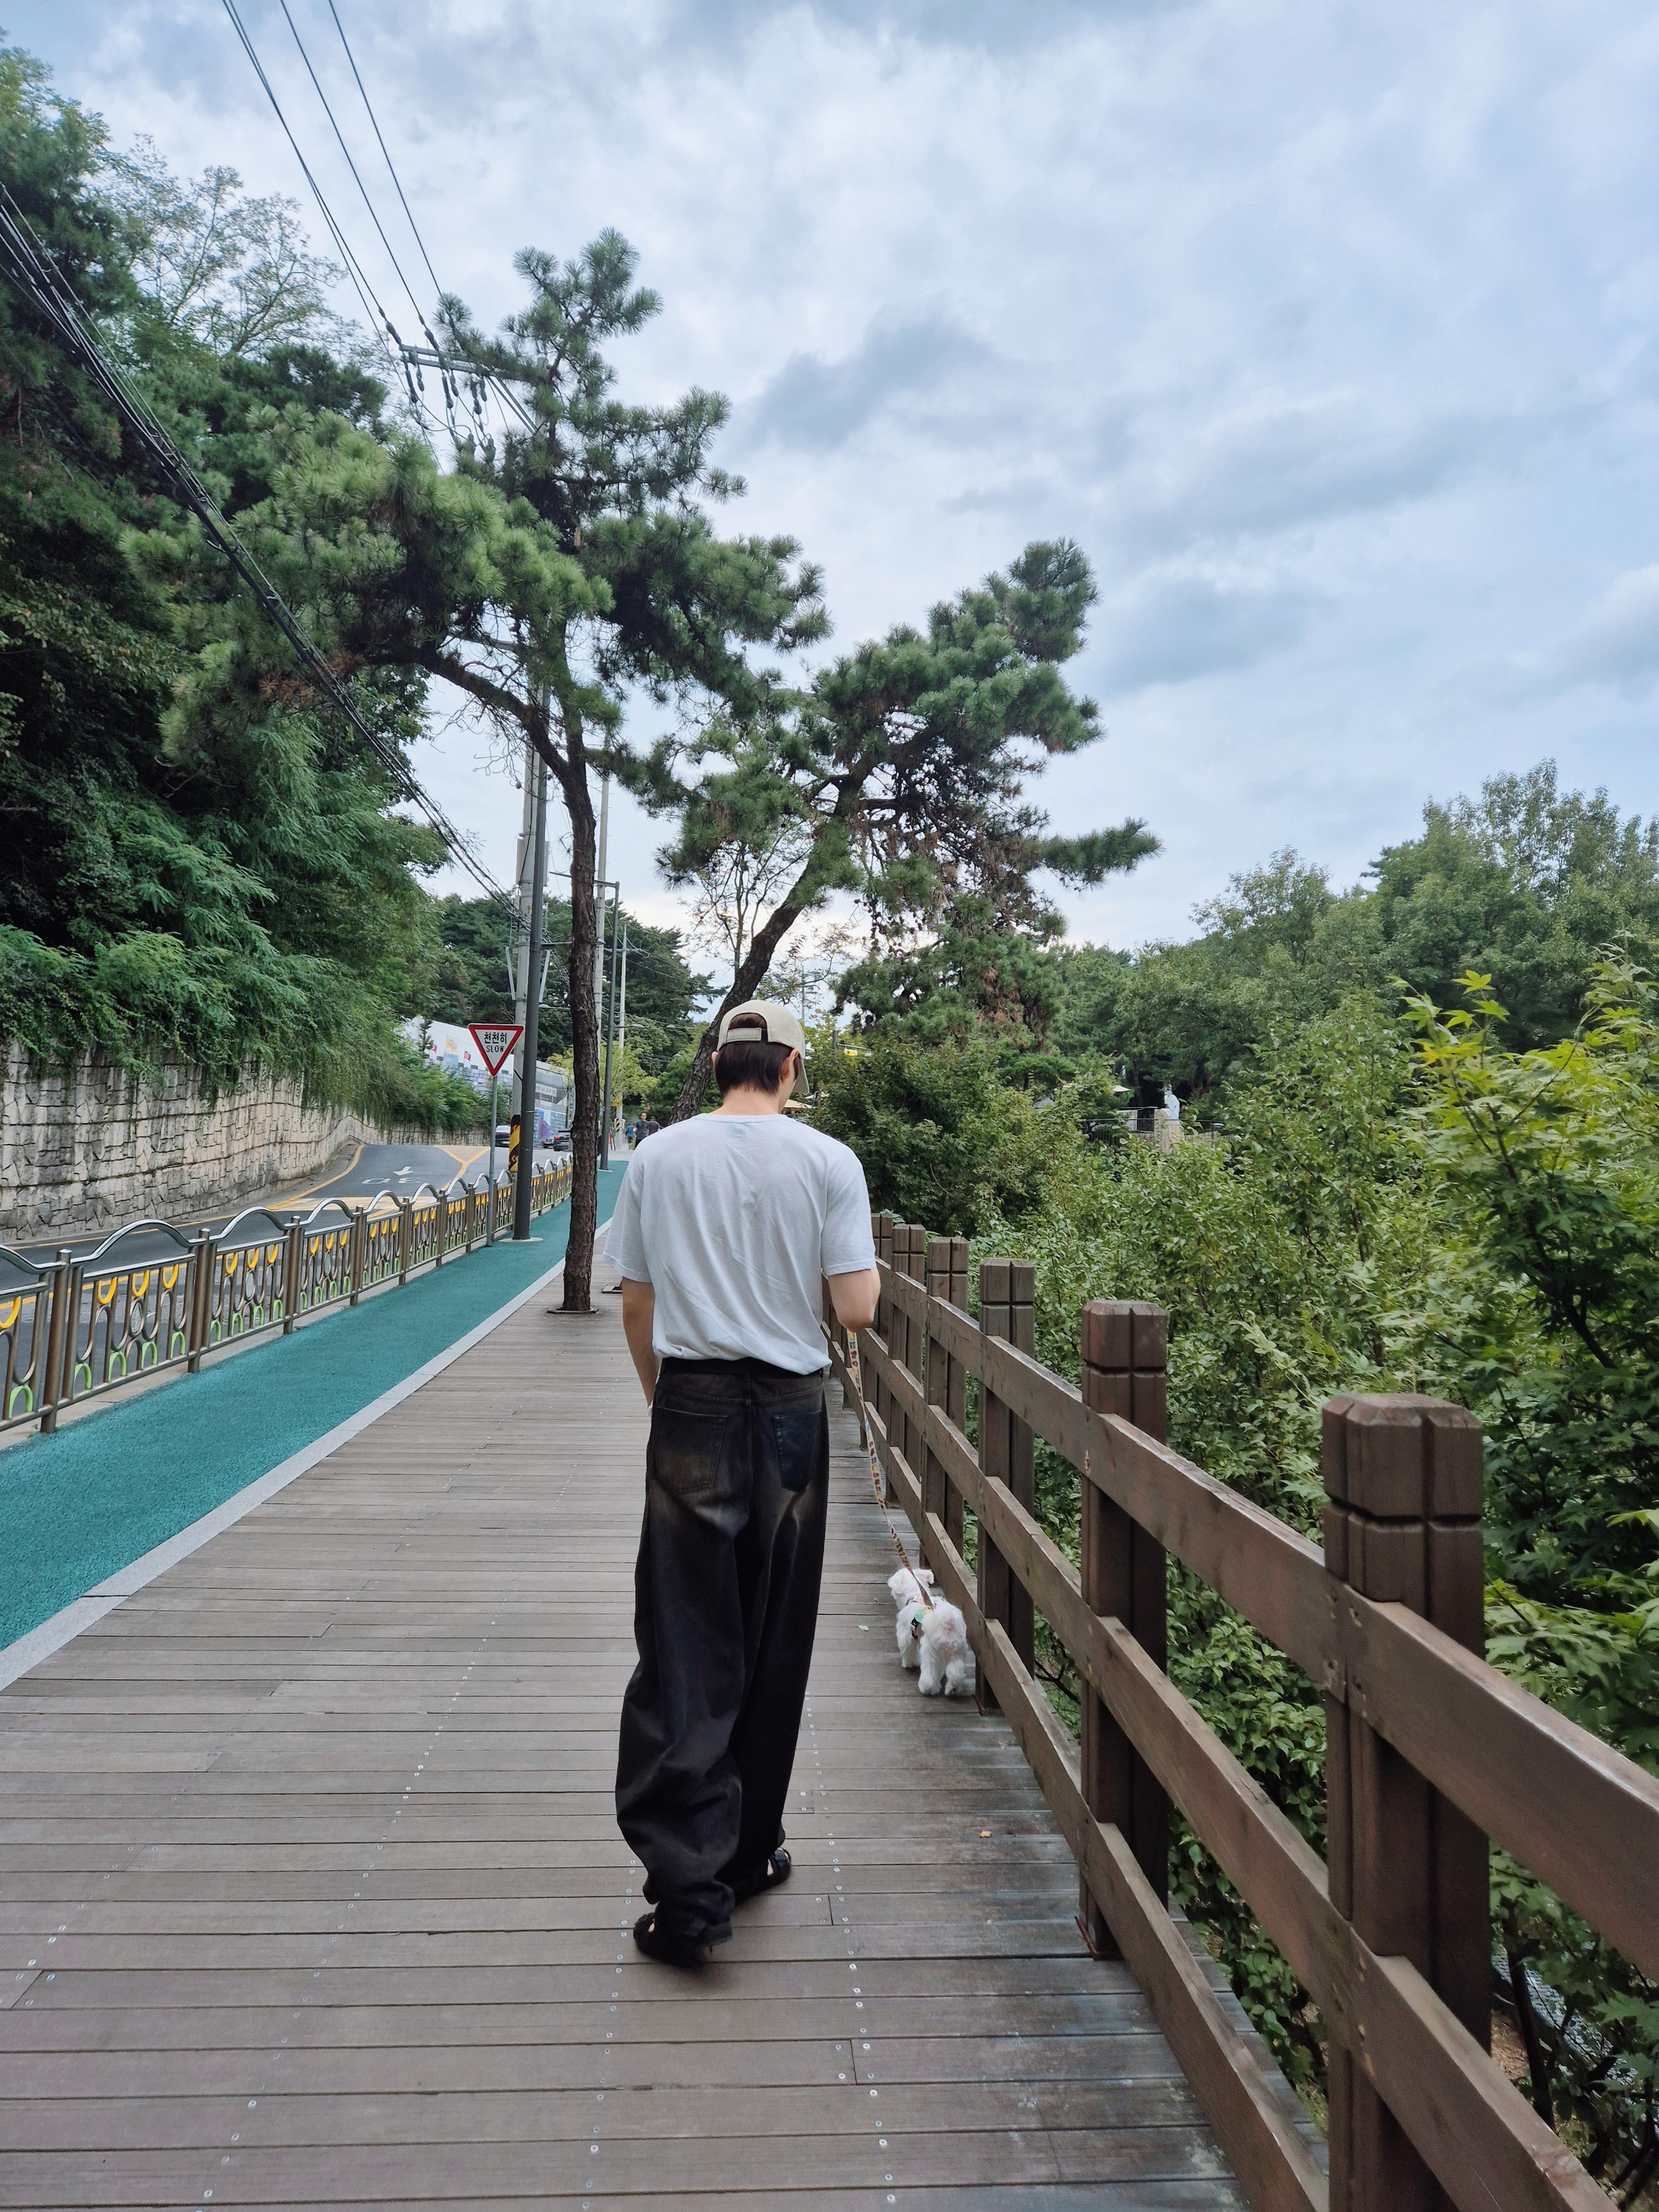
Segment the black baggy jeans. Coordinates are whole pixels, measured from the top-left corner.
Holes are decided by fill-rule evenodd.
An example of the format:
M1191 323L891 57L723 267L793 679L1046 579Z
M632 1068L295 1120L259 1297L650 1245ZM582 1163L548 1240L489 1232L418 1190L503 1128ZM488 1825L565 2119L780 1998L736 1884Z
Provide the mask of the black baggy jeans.
M813 1648L823 1568L828 1488L828 1426L822 1375L793 1374L754 1359L664 1361L655 1391L647 1457L645 1515L635 1574L636 1666L623 1698L616 1800L621 1832L647 1868L659 1925L697 1943L729 1938L734 1880L758 1871L779 1843Z

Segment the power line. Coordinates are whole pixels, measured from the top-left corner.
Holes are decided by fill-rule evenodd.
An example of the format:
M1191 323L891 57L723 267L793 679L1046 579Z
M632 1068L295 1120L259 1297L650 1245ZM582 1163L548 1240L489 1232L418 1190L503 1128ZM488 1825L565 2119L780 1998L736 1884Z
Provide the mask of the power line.
M394 368L402 371L410 404L422 421L428 416L403 354L402 342L367 272L308 164L234 0L222 0L228 16L282 127L358 296L367 321Z
M365 313L392 364L402 370L410 404L425 423L432 420L419 393L424 390L419 351L403 342L306 159L234 0L222 2L285 134L331 234L343 257ZM423 312L388 239L285 0L279 0L296 46L368 211L433 351L434 365L439 368L451 436L459 437L453 413L458 391ZM441 292L347 41L331 1L331 8L358 87L419 249L436 289ZM469 363L476 385L480 376L532 434L536 419L491 372Z
M343 50L392 183L437 296L445 295L388 149L334 1L328 2ZM481 377L518 417L526 429L532 434L537 425L532 413L526 410L501 378L468 361L476 387ZM453 365L447 361L428 323L422 318L422 331L431 349L430 358L443 374L453 374ZM405 360L417 357L416 349L403 348Z
M333 0L329 0L330 10L356 85L397 193L436 294L441 297L443 291L394 166ZM424 333L435 346L429 328Z
M510 908L512 901L471 852L459 831L424 790L394 745L368 723L326 661L246 547L141 394L104 350L96 330L55 268L3 181L0 179L0 250L14 281L46 319L64 346L133 436L173 497L194 514L275 626L283 633L318 687L352 726L388 774L400 798L419 808L452 854L492 898Z
M368 279L351 248L301 150L234 0L222 0L222 4L288 140L337 247L341 253L371 328L392 327Z
M392 248L364 184L285 0L278 0L303 63L370 217L414 311L424 325L425 316Z

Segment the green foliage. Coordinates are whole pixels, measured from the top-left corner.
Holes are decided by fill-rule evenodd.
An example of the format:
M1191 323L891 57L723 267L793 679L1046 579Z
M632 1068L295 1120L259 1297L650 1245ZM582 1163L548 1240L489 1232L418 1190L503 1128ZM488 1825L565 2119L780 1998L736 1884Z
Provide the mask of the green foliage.
M514 1002L509 985L506 946L510 925L493 901L451 896L436 902L435 925L440 945L427 1011L434 1018L454 1022L513 1020ZM694 973L684 957L678 930L656 928L627 915L628 969L626 1005L629 1045L643 1071L654 1076L681 1050L692 1010L708 988L708 979ZM544 940L550 956L539 1023L543 1055L568 1060L572 1046L566 961L571 931L569 902L552 898L546 902Z
M1375 990L1392 1006L1394 978L1442 1004L1466 968L1489 974L1505 1007L1503 1041L1513 1048L1551 1043L1571 1030L1601 947L1617 939L1642 957L1659 936L1659 824L1621 817L1605 794L1561 793L1553 763L1528 773L1490 779L1478 799L1426 806L1423 834L1381 854L1370 887L1339 895L1323 872L1286 851L1231 879L1229 891L1194 909L1201 933L1189 943L1149 945L1133 957L1089 946L1056 951L1061 988L1054 1042L1073 1059L1097 1054L1150 1096L1167 1084L1226 1113L1228 1091L1278 1036L1318 1016L1356 988Z
M1483 976L1466 977L1468 1010L1444 1016L1419 995L1399 1024L1370 990L1351 991L1330 1012L1276 1029L1231 1081L1224 1139L1066 1151L1036 1206L1018 1219L981 1218L981 1249L1018 1252L1036 1263L1039 1357L1074 1376L1077 1307L1089 1296L1156 1298L1169 1315L1170 1437L1178 1449L1283 1519L1316 1533L1318 1406L1338 1390L1423 1390L1470 1404L1486 1429L1489 1655L1494 1663L1627 1755L1659 1771L1659 1426L1654 1417L1656 1224L1659 1218L1659 1010L1647 980L1622 956L1595 969L1578 1031L1558 1044L1517 1051L1504 1042L1506 1017ZM1652 2107L1659 2066L1659 1990L1501 1852L1492 1866L1499 1989L1513 2001L1528 2045L1533 2101L1626 2202L1659 2170ZM1212 1594L1176 1569L1170 1577L1170 1676L1317 1849L1323 1848L1322 1726L1317 1691ZM1175 1893L1211 1938L1247 2008L1294 2081L1318 2086L1322 2029L1304 1991L1190 1830L1176 1824ZM1039 1449L1036 1503L1046 1526L1076 1556L1076 1483L1058 1460ZM1042 1650L1064 1711L1076 1678L1051 1640Z
M303 1073L309 1094L430 1128L455 1127L465 1103L411 1074L396 1036L398 1018L420 1009L438 945L418 877L440 857L434 840L389 811L393 794L382 771L345 750L306 690L273 665L270 638L245 597L125 453L113 423L22 302L0 291L0 778L9 832L0 846L0 1022L43 1059L91 1048L131 1063L177 1056L226 1086L252 1063ZM242 199L228 171L192 189L177 186L149 156L123 162L108 153L97 122L52 95L38 65L13 52L0 56L0 144L9 182L58 267L156 410L234 514L267 496L302 425L349 417L371 445L380 436L381 391L318 342L335 336L289 210ZM365 708L398 744L417 730L420 691L394 671L359 681ZM209 640L222 674L234 662L238 679L226 713L193 715L199 647Z
M1659 1501L1659 1028L1651 985L1622 957L1601 964L1578 1031L1556 1044L1516 1054L1498 1042L1505 1012L1483 975L1462 978L1469 1006L1443 1016L1426 997L1412 1000L1422 1079L1421 1144L1444 1195L1449 1233L1443 1265L1422 1321L1423 1351L1474 1403L1494 1402L1488 1485L1500 1504L1502 1571L1528 1596L1558 1605L1591 1592L1607 1609L1622 1609L1655 1548L1647 1514Z
M725 1006L752 994L794 924L838 890L855 890L866 903L881 950L842 981L841 1004L854 1000L874 1017L952 993L968 1012L986 981L981 961L964 977L930 949L940 927L963 939L1009 932L1052 935L1059 922L1031 878L1040 868L1091 881L1157 848L1139 822L1069 842L1047 836L1044 818L1020 798L1035 762L1077 751L1100 736L1097 707L1068 690L1060 665L1077 653L1095 588L1085 557L1070 541L1031 544L1007 569L931 610L925 631L903 623L824 667L805 690L772 690L749 714L709 717L633 764L632 779L648 807L677 817L678 834L659 860L675 883L775 880L749 925ZM690 1110L701 1079L694 1066L680 1110ZM966 1016L948 1007L944 1025Z
M1218 1736L1322 1856L1325 1840L1324 1717L1322 1702L1296 1668L1202 1584L1176 1570L1171 1576L1170 1679L1201 1711ZM1171 1899L1211 1937L1245 2009L1295 2085L1322 2087L1324 2067L1321 2024L1303 1988L1247 1905L1178 1813L1171 1824Z
M1500 775L1484 784L1480 800L1427 806L1421 838L1384 851L1376 865L1375 903L1389 969L1440 1004L1451 999L1459 974L1472 969L1488 975L1505 1008L1503 1035L1512 1048L1549 1044L1572 1032L1603 947L1622 939L1642 958L1659 934L1659 823L1621 817L1606 794L1560 793L1553 762L1521 776Z
M886 1035L816 1057L813 1072L818 1091L813 1124L852 1146L865 1164L872 1204L945 1234L970 1234L986 1217L1021 1219L1038 1204L1060 1155L1079 1147L1075 1127L1056 1110L1041 1109L998 1081L994 1055L981 1045L948 1042L929 1048L901 1036Z
M1420 1302L1399 1330L1439 1390L1470 1403L1486 1424L1489 1654L1493 1662L1632 1758L1659 1773L1659 1327L1654 1319L1659 1206L1659 1008L1648 978L1622 953L1597 963L1577 1030L1558 1042L1517 1052L1501 1042L1509 1018L1486 974L1459 977L1466 1006L1443 1014L1425 994L1411 1000L1419 1069L1417 1141L1435 1179L1443 1236ZM1494 1920L1528 2061L1528 2090L1540 2113L1571 2131L1590 2168L1629 2202L1658 2172L1659 1991L1505 1853L1494 1857Z

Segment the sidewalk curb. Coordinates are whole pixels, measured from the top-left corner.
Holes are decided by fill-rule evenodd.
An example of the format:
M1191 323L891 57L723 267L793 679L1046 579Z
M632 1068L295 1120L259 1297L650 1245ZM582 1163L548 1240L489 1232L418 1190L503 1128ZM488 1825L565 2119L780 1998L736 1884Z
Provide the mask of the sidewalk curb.
M532 1299L545 1293L564 1271L563 1259L456 1341L348 1419L235 1493L214 1510L118 1571L0 1650L0 1691L4 1689L166 1571L328 1456L453 1364Z

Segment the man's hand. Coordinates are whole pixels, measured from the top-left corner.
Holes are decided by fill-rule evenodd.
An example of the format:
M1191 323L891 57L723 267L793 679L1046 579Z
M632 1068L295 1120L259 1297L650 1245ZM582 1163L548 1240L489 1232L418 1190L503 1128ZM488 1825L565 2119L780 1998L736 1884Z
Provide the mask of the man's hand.
M873 1267L827 1278L836 1318L843 1328L854 1331L870 1327L876 1318L880 1289L879 1271Z
M653 1401L659 1364L652 1342L654 1312L654 1290L651 1284L623 1277L622 1286L622 1321L629 1348L648 1407Z

